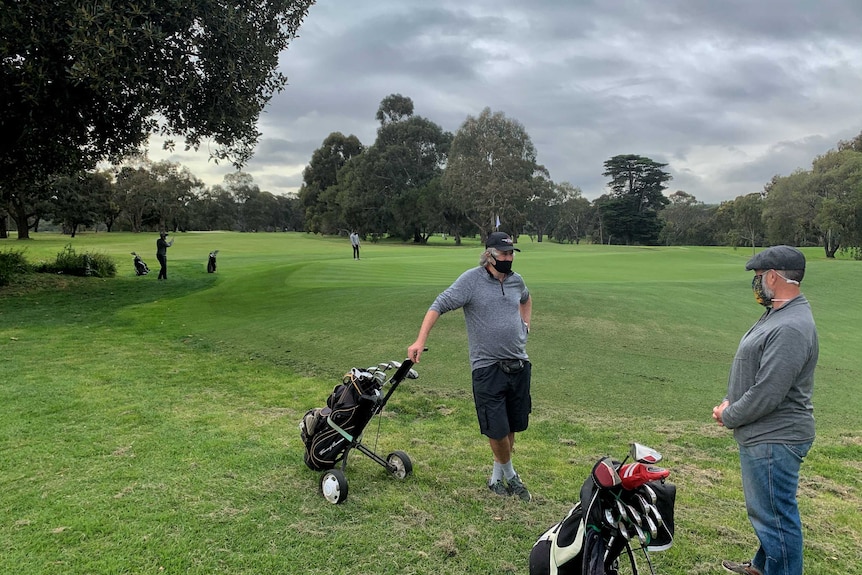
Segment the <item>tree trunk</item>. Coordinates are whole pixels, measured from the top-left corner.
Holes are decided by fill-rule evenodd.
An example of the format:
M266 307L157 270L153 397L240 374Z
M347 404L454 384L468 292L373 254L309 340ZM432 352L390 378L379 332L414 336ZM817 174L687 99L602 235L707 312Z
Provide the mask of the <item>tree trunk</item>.
M19 240L24 239L30 239L29 232L29 217L25 207L14 202L11 206L12 211L11 215L16 223Z

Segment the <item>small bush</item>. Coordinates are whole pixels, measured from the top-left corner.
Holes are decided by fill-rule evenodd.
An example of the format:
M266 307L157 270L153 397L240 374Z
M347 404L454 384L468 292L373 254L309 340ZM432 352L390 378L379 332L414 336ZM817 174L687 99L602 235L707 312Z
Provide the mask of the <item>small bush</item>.
M11 251L0 251L0 286L8 285L14 276L28 272L29 270L23 251Z
M67 244L57 256L55 262L42 262L36 268L37 272L62 274L86 277L114 277L116 273L116 265L112 258L106 254L92 253L77 254L71 244Z

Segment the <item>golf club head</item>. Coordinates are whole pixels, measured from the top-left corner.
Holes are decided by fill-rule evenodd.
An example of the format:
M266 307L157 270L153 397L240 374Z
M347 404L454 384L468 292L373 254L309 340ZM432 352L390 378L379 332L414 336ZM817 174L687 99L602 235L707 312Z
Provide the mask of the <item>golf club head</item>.
M647 525L649 531L652 539L657 538L658 534L658 527L655 521L651 518L649 514L645 514L645 518Z
M386 370L391 368L392 367L390 363L379 363L377 367L378 370L382 371L386 371Z
M657 502L657 497L655 492L650 486L645 484L640 489L645 493L647 497L649 502L654 506Z
M384 372L380 371L376 371L373 376L376 381L381 385L383 385L384 384L386 380L386 376Z
M635 493L635 500L638 504L640 513L647 515L650 511L650 504L646 500L640 493Z
M604 512L604 519L608 527L614 528L618 522L614 518L611 509L605 507Z
M645 464L654 464L662 460L662 455L657 451L644 445L637 443L630 443L630 456L636 461Z
M394 360L393 360L389 362L389 363L391 367L397 369L401 367L401 362Z
M619 531L621 535L626 541L630 539L629 533L624 524L622 520L621 520L617 523L616 527L618 531Z
M615 503L620 516L620 522L630 522L631 520L627 512L626 507L620 500L616 499Z
M654 505L650 505L650 514L655 520L656 526L659 527L663 525L664 523L662 516Z
M626 504L626 508L629 516L632 522L637 526L642 526L642 521L641 514L631 505Z
M646 544L646 538L645 534L641 528L641 527L636 524L635 523L634 528L635 530L639 541L642 546Z
M417 372L413 369L410 369L407 374L407 378L410 379L417 379L419 376Z

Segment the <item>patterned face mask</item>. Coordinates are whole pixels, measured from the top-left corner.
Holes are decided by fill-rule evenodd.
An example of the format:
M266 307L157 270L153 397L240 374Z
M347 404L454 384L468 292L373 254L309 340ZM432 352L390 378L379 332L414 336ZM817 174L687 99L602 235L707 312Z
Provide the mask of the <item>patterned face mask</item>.
M752 288L755 298L759 304L768 308L772 308L774 293L763 284L763 275L768 272L764 272L764 274L755 275L752 281Z

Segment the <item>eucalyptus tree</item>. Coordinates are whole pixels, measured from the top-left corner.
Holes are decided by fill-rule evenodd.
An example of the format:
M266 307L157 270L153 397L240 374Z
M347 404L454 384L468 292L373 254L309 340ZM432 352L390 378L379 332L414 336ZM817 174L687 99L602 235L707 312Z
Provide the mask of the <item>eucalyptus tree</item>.
M526 215L527 227L526 232L531 235L536 234L537 242L541 243L545 235L549 234L558 216L561 201L556 184L543 174L533 178L531 184L531 193L528 199Z
M493 113L486 107L478 117L469 116L455 134L443 178L445 199L454 206L458 206L462 214L484 238L495 229L498 217L508 233L517 236L525 222L530 198L535 191L534 179L548 174L542 165L538 165L536 150L524 126L516 120L507 118L501 111Z
M117 172L115 186L117 202L122 206L122 220L131 232L142 232L147 225L154 223L153 210L156 200L154 192L157 184L154 174L145 166L124 166Z
M840 247L849 248L857 254L862 250L862 152L849 147L838 151L832 150L814 160L811 173L812 185L817 195L821 199L815 223L820 234L820 242L824 247L827 259L833 257Z
M581 189L568 182L556 184L558 207L556 211L557 219L553 227L553 237L559 242L566 242L579 244L581 239L589 234L595 215L595 208L583 195Z
M259 137L256 125L260 114L273 95L283 88L287 78L278 71L279 56L296 34L314 0L200 0L193 2L178 0L116 2L20 0L4 3L0 20L0 158L0 196L15 219L20 239L26 238L35 203L42 199L51 177L93 168L101 159L114 161L143 145L152 133L161 134L171 147L173 137L183 137L188 147L197 149L203 141L210 142L212 158L242 165L251 157Z
M771 244L787 244L797 246L816 244L820 235L816 222L822 201L816 190L816 185L810 171L799 169L788 176L775 176L764 186L763 227L766 241Z
M757 245L761 244L765 239L763 219L764 199L762 193L756 192L736 197L734 200L722 203L719 209L720 217L724 217L729 226L726 237L729 243L734 246L745 245L752 247L752 254Z
M431 183L441 176L446 162L452 135L433 122L423 117L412 114L412 101L404 96L392 95L382 101L377 116L381 124L378 128L375 142L360 155L351 159L339 173L337 202L342 211L342 219L349 228L377 235L391 234L406 240L423 242L430 230L423 218L420 203L424 194L437 191Z
M670 203L658 214L663 224L659 239L664 245L713 245L718 243L714 234L713 219L717 206L704 204L693 195L681 190L668 195Z
M306 230L317 233L337 233L339 228L345 225L341 221L340 207L337 202L337 194L338 173L350 159L359 155L364 151L364 147L355 135L345 136L338 131L329 134L320 147L313 152L310 162L303 171L303 183L299 191L298 200L304 215Z
M45 215L55 223L61 225L63 232L75 237L79 227L91 226L98 222L101 205L109 203L112 190L110 176L104 172L80 172L70 176L61 176L54 179L51 183L52 194L51 211Z

